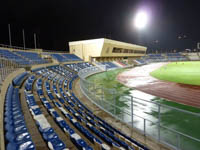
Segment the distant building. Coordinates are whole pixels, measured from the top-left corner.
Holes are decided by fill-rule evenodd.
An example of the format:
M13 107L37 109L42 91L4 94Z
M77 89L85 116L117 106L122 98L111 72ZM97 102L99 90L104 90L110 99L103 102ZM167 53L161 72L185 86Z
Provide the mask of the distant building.
M81 58L85 61L110 61L128 59L134 59L145 55L146 53L147 47L142 46L128 43L118 41L102 38L98 39L96 39L79 41L69 42L70 53L74 54Z

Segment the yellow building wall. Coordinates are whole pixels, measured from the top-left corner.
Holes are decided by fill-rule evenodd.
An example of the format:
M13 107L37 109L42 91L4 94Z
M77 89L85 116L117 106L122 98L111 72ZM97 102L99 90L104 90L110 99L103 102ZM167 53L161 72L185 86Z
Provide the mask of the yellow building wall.
M136 47L138 46L133 47L122 45L115 44L113 43L114 44L108 43L104 43L102 51L100 56L103 57L132 57L130 56L134 57L139 56L144 56L145 54L129 53L113 53L112 51L114 47L118 48L127 49L138 50L145 51L146 54L146 49L148 48Z
M70 53L73 54L74 54L83 59L83 51L82 53L83 49L82 51L83 44L76 44L78 45L74 45L70 46Z
M147 48L142 46L117 41L113 40L105 39L95 39L93 40L87 40L83 41L69 42L70 52L71 53L76 55L81 58L85 61L91 61L90 58L93 57L93 58L98 57L110 57L111 61L112 59L112 57L137 57L144 56ZM134 50L139 50L144 51L144 54L136 53L114 53L112 52L114 47L118 48Z
M99 39L95 40L91 40L76 42L73 44L69 44L70 49L70 53L74 54L78 56L84 60L86 61L90 61L90 57L99 57L101 54L102 49L103 45L103 39Z

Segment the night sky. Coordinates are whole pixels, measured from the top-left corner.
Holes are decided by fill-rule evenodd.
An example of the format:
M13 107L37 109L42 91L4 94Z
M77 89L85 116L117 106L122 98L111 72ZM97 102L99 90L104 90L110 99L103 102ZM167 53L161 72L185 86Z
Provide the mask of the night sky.
M173 49L182 50L186 48L195 48L197 43L200 39L199 33L200 29L200 2L196 0L115 0L1 0L0 5L0 44L9 44L8 37L8 24L11 24L12 36L12 44L18 46L23 46L22 41L22 29L25 29L27 47L34 47L33 38L33 33L37 34L38 38L37 42L39 47L44 49L63 50L68 49L68 42L71 41L98 38L102 38L104 37L131 43L147 46L149 51L155 50L162 51L168 51ZM134 27L133 22L134 16L139 9L144 9L148 11L150 16L150 22L145 30L139 31ZM182 39L177 39L179 35Z

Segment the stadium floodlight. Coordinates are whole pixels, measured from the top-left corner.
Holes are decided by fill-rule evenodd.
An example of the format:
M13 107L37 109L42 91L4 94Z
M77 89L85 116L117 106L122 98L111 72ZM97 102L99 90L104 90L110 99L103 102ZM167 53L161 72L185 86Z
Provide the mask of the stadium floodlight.
M146 12L144 11L139 11L136 15L134 20L134 24L136 28L140 29L144 29L146 26L148 22L148 16Z

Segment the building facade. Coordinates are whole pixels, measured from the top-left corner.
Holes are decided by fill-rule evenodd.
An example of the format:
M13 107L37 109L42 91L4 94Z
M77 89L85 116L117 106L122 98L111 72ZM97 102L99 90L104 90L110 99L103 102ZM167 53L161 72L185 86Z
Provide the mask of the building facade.
M96 61L109 61L127 59L134 59L145 55L146 53L147 47L142 46L128 43L118 41L102 38L100 39L96 39L79 41L69 42L70 53L74 54L81 58L85 61L91 61L89 62Z

